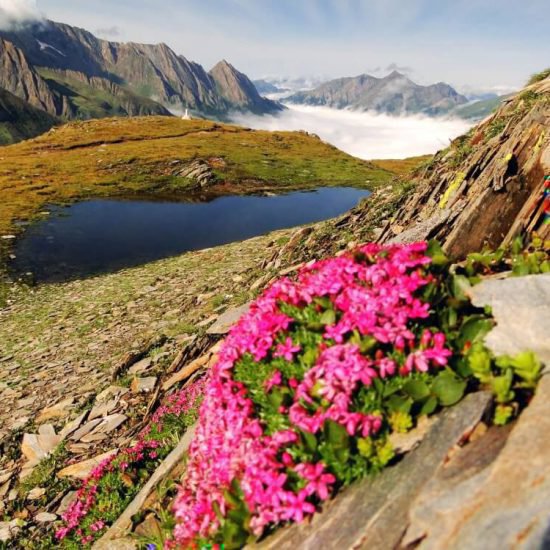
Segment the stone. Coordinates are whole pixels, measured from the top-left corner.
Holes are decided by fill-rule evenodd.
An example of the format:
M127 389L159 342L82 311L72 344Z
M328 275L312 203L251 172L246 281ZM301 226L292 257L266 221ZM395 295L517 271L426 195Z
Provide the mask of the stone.
M36 500L38 500L43 497L46 493L46 488L36 487L29 492L26 498L31 501Z
M497 325L487 336L485 341L488 347L497 355L514 355L527 350L533 351L545 365L550 365L550 274L506 278L502 280L487 280L473 287L470 292L474 305L481 307L490 305Z
M22 428L29 422L30 418L31 417L25 416L13 420L15 421L13 421L9 426L11 430L16 431L14 430L18 430Z
M428 240L434 232L435 232L445 224L451 215L451 211L448 209L443 209L426 220L420 222L411 228L409 229L398 231L397 235L390 239L389 244L402 244L411 243L424 240Z
M152 358L147 357L139 361L129 368L128 372L133 375L141 374L141 373L145 372L150 369L153 363Z
M103 421L98 418L86 423L72 434L69 439L74 441L78 441L93 430Z
M438 523L432 526L421 546L426 549L465 548L469 550L499 550L504 548L540 549L548 547L548 531L550 524L550 418L550 376L546 375L541 379L535 395L528 407L524 410L495 461L468 487L462 489L462 498L448 499L444 508L438 516Z
M38 436L34 434L30 434L26 433L23 437L21 448L22 454L32 463L37 463L41 460L46 457L46 452L44 451L39 443Z
M401 545L405 547L416 544L422 541L421 546L428 548L433 547L433 543L438 541L438 536L448 528L448 524L453 522L454 507L467 500L475 489L487 476L488 468L500 453L510 433L512 425L504 427L494 427L480 437L476 438L470 437L468 444L455 450L448 459L446 463L439 467L432 478L412 504L409 513L410 524ZM487 426L480 423L478 426Z
M98 404L114 398L114 399L118 399L130 391L126 388L121 386L111 385L104 390L96 396L95 404Z
M76 418L65 425L65 426L61 431L59 435L64 439L76 431L80 427L82 423L85 419L89 411L85 411L80 415Z
M250 303L248 303L239 307L230 309L220 316L216 321L206 332L210 335L223 335L227 334L232 326L245 314L250 310Z
M157 377L146 377L144 378L134 378L131 385L131 391L134 393L151 393L155 388L157 381Z
M18 535L24 525L23 521L17 519L10 521L4 521L0 522L0 542L6 543Z
M430 417L424 416L419 419L417 427L405 433L399 433L395 432L390 435L389 440L395 452L399 455L407 453L411 451L419 445L429 431L436 417Z
M56 514L60 516L65 513L68 509L69 507L76 498L77 492L75 491L71 491L65 495L62 499L56 511Z
M374 478L369 478L346 489L325 505L322 513L315 516L309 524L296 525L283 529L252 547L282 550L332 548L366 548L380 550L393 550L397 547L408 525L408 508L439 467L446 462L449 451L474 429L488 409L492 399L488 392L479 392L468 396L457 405L441 413L418 448L406 455L397 465L390 467Z
M50 523L54 521L56 521L58 516L55 514L46 512L42 512L42 513L37 514L34 518L35 521L39 523Z
M97 418L102 417L107 415L117 407L118 401L116 400L112 400L105 403L101 403L94 406L90 412L88 419L91 421Z
M211 355L208 353L193 361L170 377L162 386L163 391L167 391L179 382L181 382L187 379L198 370L204 366L210 361Z
M35 423L39 424L51 420L56 419L63 418L69 415L71 409L75 399L71 397L60 402L50 407L43 409L37 418Z
M94 550L135 550L139 547L137 541L131 538L122 538L120 539L104 541L100 540L95 543L93 547Z
M57 473L57 477L62 478L69 477L77 479L85 479L91 474L92 470L104 461L117 453L117 450L112 450L95 457L76 464L71 465L63 469Z
M155 514L151 513L146 516L144 521L138 525L134 531L136 535L150 539L162 539L162 529L158 519Z
M94 433L110 433L116 429L125 422L129 418L123 414L113 414L115 415L108 416L103 419L101 423L94 431Z
M196 324L197 328L203 328L213 323L218 319L218 315L212 315L206 319Z
M47 453L51 452L54 449L60 444L62 440L61 436L56 434L54 429L52 425L42 425L39 427L38 442L41 448Z

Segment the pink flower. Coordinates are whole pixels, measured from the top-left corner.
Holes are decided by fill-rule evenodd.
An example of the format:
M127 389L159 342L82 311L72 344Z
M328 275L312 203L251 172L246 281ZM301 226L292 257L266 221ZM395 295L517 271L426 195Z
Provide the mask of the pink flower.
M301 345L294 345L291 338L287 337L284 343L278 344L275 352L273 357L282 357L288 361L292 361L294 354L301 350Z

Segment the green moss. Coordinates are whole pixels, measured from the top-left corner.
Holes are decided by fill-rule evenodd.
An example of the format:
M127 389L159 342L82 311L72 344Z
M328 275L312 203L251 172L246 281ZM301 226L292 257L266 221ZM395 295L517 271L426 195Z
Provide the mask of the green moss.
M527 85L532 85L543 80L544 80L550 76L550 68L548 68L538 73L533 74L529 79L527 83Z

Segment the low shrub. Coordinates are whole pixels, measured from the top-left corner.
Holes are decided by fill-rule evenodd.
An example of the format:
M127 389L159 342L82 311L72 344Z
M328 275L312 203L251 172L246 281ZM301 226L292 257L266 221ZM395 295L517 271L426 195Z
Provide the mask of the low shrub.
M300 522L340 487L385 467L395 457L388 435L412 429L420 417L459 402L466 392L482 388L492 389L496 396L495 422L505 424L531 395L540 374L540 365L532 354L495 359L483 345L483 338L494 325L489 312L474 307L468 298L468 288L479 280L479 274L508 269L512 266L502 250L496 253L483 252L467 261L462 267L453 267L436 242L384 247L369 243L352 253L315 263L301 270L295 282L285 278L275 283L252 306L249 312L234 326L209 377L197 429L190 450L186 473L173 507L177 523L170 546L187 548L220 543L226 548L239 548L285 522ZM548 259L536 256L537 270Z

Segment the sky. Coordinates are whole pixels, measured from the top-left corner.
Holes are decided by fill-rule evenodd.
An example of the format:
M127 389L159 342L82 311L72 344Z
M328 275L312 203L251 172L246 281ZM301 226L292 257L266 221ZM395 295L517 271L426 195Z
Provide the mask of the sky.
M445 81L464 91L489 91L506 92L521 86L530 74L550 65L550 13L549 0L157 0L0 0L0 24L3 14L38 12L51 19L83 27L105 38L118 41L165 42L178 53L209 68L223 57L251 77L274 76L317 76L329 78L367 73L382 75L395 67L422 84Z

